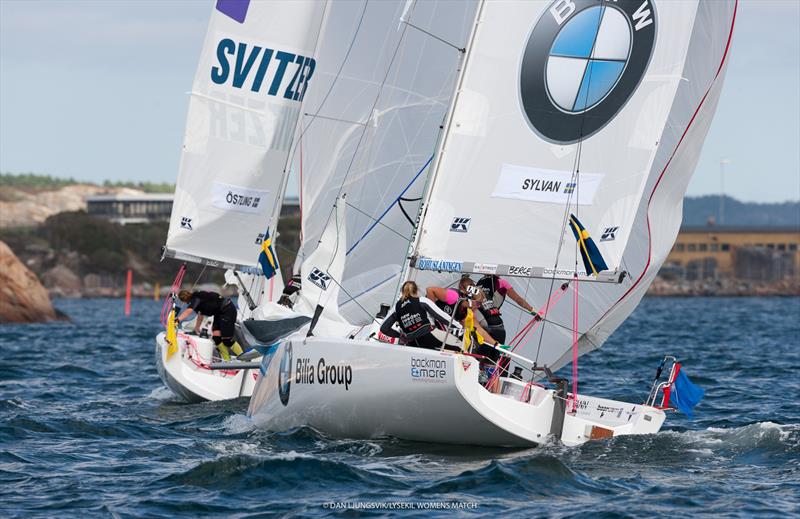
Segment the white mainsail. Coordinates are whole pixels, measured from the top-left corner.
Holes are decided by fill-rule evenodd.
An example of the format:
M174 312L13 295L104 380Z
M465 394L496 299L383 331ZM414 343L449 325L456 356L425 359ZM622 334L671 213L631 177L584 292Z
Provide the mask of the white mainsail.
M533 305L542 307L577 270L580 279L588 279L566 219L576 214L594 239L610 271L628 273L621 283L580 283L578 332L580 354L598 347L635 308L674 242L681 221L681 202L719 98L736 7L735 2L661 1L643 0L604 2L558 0L530 2L485 2L426 202L415 251L418 270L493 273L506 277ZM571 289L548 310L547 320L519 351L555 369L569 361L572 342L573 294ZM502 308L509 338L528 320L508 304ZM423 285L442 278L442 274L416 273Z
M295 0L291 2L269 2L216 0L192 89L183 151L165 252L165 256L227 268L255 272L263 234L269 226L273 237L287 176L287 161L303 99L318 67L314 54L326 4L313 0Z
M339 301L342 312L352 323L368 323L380 304L392 300L408 247L440 127L451 98L464 45L474 20L476 1L377 2L357 2L336 2L331 5L320 41L314 89L308 92L300 130L302 147L295 155L296 171L302 154L301 196L303 215L303 250L306 256L315 250L339 194L346 194L347 262Z

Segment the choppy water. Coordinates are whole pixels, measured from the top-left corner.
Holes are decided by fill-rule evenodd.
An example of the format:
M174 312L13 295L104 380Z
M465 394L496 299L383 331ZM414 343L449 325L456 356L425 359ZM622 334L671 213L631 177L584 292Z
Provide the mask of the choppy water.
M395 440L367 441L332 440L306 428L282 435L254 430L245 416L246 400L188 405L176 402L160 382L153 364L152 341L157 328L158 302L134 301L134 316L124 320L121 300L58 301L56 305L74 319L74 324L0 326L3 359L0 374L0 516L241 516L343 516L493 514L515 517L607 515L618 516L670 515L781 516L800 513L800 299L692 299L648 299L602 349L581 359L581 390L601 397L643 399L660 356L671 351L686 361L686 370L707 392L692 423L681 415L670 415L662 433L654 436L620 438L569 448L554 444L527 450L482 449L414 443Z

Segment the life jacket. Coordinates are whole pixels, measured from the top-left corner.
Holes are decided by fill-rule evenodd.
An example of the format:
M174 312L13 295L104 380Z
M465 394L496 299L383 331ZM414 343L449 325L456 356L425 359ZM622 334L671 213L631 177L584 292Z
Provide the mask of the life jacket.
M438 300L434 303L446 313L453 316L454 321L461 322L466 317L467 311L465 305L461 304L466 296L460 289L458 292L458 299L452 306L443 301Z
M496 276L484 276L475 284L482 289L487 298L493 302L495 308L499 309L502 305L505 299L505 294L501 293L497 288L499 280Z
M204 291L197 291L192 293L191 299L189 305L196 313L207 316L214 316L220 313L225 306L230 302L227 298L224 298L217 293Z
M395 306L395 313L400 327L408 341L412 341L430 332L432 328L425 309L418 299L411 297L405 300L398 301Z

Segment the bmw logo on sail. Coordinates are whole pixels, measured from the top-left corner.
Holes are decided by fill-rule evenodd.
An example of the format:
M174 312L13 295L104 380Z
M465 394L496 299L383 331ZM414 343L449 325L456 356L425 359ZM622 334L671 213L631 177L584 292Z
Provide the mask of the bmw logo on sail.
M646 70L654 48L656 33L656 14L652 0L620 0L599 2L595 0L554 0L532 28L522 59L520 71L520 98L523 110L531 128L548 141L564 144L573 143L602 129L623 107L637 88Z

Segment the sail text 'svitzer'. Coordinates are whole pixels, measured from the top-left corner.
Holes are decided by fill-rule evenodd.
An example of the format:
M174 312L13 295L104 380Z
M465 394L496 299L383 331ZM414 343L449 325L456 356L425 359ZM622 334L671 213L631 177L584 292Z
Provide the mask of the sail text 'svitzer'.
M253 92L261 92L263 86L268 96L281 96L285 99L301 102L316 67L316 61L312 58L289 52L241 42L236 42L228 37L220 40L216 48L216 55L218 63L211 68L211 81L220 85L230 82L230 86L241 89L248 88ZM279 90L286 76L291 78L282 93ZM232 67L228 55L236 59Z

